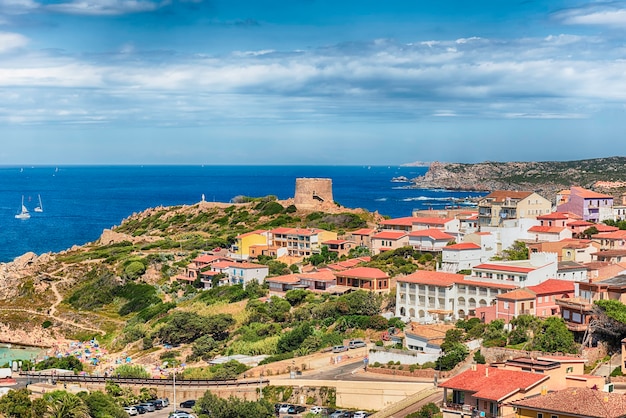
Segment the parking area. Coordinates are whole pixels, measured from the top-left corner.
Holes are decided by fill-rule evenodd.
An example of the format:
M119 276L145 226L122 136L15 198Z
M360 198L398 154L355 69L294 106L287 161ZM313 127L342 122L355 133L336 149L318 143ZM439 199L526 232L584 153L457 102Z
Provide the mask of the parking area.
M138 415L138 417L153 418L168 418L170 413L174 411L174 409L172 405L170 405L170 406L164 409L152 412L148 412L145 414ZM181 408L179 407L175 409L191 413L193 413L192 409L186 408Z

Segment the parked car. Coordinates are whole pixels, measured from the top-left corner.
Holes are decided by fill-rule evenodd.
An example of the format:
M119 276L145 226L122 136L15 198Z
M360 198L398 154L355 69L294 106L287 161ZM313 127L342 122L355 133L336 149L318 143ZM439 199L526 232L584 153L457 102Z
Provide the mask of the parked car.
M162 403L164 408L165 407L166 407L170 405L169 399L166 397L164 398L157 399L160 400Z
M344 410L336 410L328 417L331 418L342 418L344 413L344 412L348 412Z
M146 409L147 412L154 412L156 409L154 404L150 402L145 402L138 405L140 406L145 409Z
M133 407L135 407L140 415L143 414L147 413L148 411L144 406L140 405L136 405Z
M343 352L348 350L348 347L347 347L343 345L333 346L332 351L334 353L338 353Z
M312 407L311 407L309 412L312 414L318 415L321 414L326 414L328 409L321 406L314 406Z
M191 408L195 406L196 400L184 400L186 401L181 402L179 406L182 408Z
M299 405L291 405L288 409L287 413L290 414L298 414L303 412L306 411L306 407Z
M148 402L151 404L152 404L155 409L155 410L159 410L163 409L163 404L161 400L157 399L156 400L152 400Z
M293 406L292 404L282 404L279 408L278 413L288 413L289 408Z
M175 411L169 414L169 418L195 418L195 416L187 412L183 411Z
M356 411L353 416L355 418L366 418L369 414L367 412L363 411Z
M352 349L363 347L366 347L367 345L364 341L360 340L351 340L349 343L349 348Z
M132 406L128 406L123 408L125 412L127 412L129 416L136 416L139 414L136 408Z

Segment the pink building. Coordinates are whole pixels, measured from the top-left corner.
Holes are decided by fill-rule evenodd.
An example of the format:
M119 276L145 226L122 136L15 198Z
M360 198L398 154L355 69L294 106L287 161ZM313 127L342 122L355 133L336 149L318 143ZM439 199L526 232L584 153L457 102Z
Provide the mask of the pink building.
M572 186L569 190L560 191L557 195L557 211L562 212L571 212L579 216L584 220L597 223L607 219L613 219L613 197L605 194L599 193L576 186Z

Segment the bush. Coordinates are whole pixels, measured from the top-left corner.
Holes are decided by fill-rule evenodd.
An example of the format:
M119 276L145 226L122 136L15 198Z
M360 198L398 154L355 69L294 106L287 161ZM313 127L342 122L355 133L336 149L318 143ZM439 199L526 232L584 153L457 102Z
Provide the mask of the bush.
M143 366L126 364L127 365L121 365L116 368L113 375L125 378L149 378L150 375Z
M45 328L50 328L48 327L52 326L52 322L49 320L45 320L42 324L42 326L45 330Z
M486 364L486 360L485 358L480 351L476 351L473 357L474 361L478 364Z

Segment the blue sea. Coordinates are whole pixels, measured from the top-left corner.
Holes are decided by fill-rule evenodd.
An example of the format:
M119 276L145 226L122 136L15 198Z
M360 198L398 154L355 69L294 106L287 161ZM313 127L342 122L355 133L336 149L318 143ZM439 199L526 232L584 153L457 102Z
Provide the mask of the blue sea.
M29 251L39 254L58 251L97 240L104 229L120 224L124 218L151 207L193 204L199 202L204 194L207 201L229 202L234 196L242 195L258 197L272 194L281 199L293 197L295 189L295 179L299 177L323 177L332 179L334 199L345 207L362 208L393 217L410 216L413 209L424 208L443 208L454 200L483 195L478 192L454 191L407 188L407 183L391 182L392 178L402 176L413 178L426 173L426 167L368 166L74 166L38 167L0 167L0 262L7 262ZM32 218L24 220L14 219L21 206L22 195ZM38 204L38 195L41 199L44 212L38 213L33 211Z

